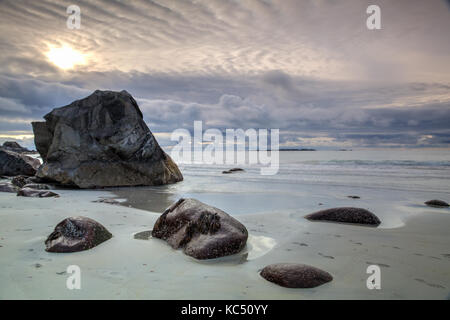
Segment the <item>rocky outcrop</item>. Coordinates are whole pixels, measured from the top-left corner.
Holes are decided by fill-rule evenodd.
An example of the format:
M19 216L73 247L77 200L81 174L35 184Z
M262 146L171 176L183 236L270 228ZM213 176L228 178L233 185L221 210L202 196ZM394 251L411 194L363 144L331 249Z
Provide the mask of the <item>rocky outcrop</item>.
M27 185L40 185L42 181L41 179L34 176L29 176L20 175L12 177L11 182L14 185L20 188L22 188L26 186Z
M439 208L444 208L449 207L449 204L447 202L440 200L438 200L434 199L436 200L430 200L424 203L427 205L427 206Z
M161 148L145 123L141 112L136 102L128 92L124 91L118 92L97 90L89 96L83 99L75 101L67 106L55 109L44 117L46 122L32 122L35 138L35 144L44 162L37 172L37 177L58 182L60 184L85 188L120 186L159 185L178 182L183 179L182 175L177 166L172 160Z
M40 165L40 161L37 159L16 152L0 149L0 175L11 176L22 175L31 176L35 174Z
M76 252L90 249L111 238L112 234L102 225L95 220L85 217L74 217L66 218L57 225L52 233L48 237L45 242L47 252Z
M378 226L381 222L377 216L371 212L365 209L360 208L346 207L342 207L340 208L336 208L328 209L316 212L309 215L305 216L308 220L319 221L327 221L344 223L359 224L365 225Z
M16 176L11 179L11 183L16 186L20 188L21 188L27 184L27 179L28 177L23 175L19 175L17 176Z
M38 184L30 183L25 185L21 188L28 188L38 190L49 190L51 189L49 185L43 184Z
M30 153L31 151L19 145L17 142L13 141L7 141L3 143L3 144L0 148L5 150L12 151L18 153Z
M39 190L26 187L24 187L17 192L17 196L30 197L46 198L49 197L59 197L59 195L51 191Z
M166 241L175 249L184 248L184 253L197 259L208 259L231 255L239 252L245 247L248 236L247 228L238 221L223 211L205 204L195 199L180 199L165 211L156 222L152 232L152 236Z
M263 268L260 274L264 279L284 287L291 288L311 288L316 287L328 282L332 281L333 277L329 273L315 267L302 264L287 263L271 264Z
M0 183L0 192L6 192L13 193L17 193L19 189L18 187L10 183Z

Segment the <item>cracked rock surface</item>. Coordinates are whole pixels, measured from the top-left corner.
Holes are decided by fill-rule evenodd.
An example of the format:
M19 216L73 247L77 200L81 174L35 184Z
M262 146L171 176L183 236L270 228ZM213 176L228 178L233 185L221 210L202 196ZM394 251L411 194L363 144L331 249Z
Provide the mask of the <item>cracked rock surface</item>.
M112 234L102 225L95 220L85 217L80 216L78 217L70 217L65 219L59 223L45 241L46 251L51 252L76 252L90 249L111 238Z
M159 185L173 183L183 180L183 176L174 162L161 148L153 135L143 120L143 115L133 97L128 92L102 91L98 90L89 96L63 107L57 108L44 116L45 122L32 122L35 139L35 145L44 162L35 175L44 180L54 181L60 184L82 188L110 187L117 186Z
M205 204L195 199L185 199L181 198L164 212L155 223L151 236L167 241L174 249L183 248L184 253L197 259L208 259L231 255L239 252L245 247L248 236L247 230L243 224L220 209Z

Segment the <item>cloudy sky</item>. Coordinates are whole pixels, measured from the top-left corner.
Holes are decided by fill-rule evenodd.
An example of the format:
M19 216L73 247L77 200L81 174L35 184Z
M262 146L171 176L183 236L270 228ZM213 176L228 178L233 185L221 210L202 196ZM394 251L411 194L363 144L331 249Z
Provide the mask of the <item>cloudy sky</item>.
M204 120L204 128L280 128L280 144L285 147L342 148L375 147L450 147L450 3L442 0L373 0L369 1L307 0L204 0L102 1L0 0L0 141L15 139L28 146L34 146L30 122L41 118L55 107L62 106L88 95L97 89L126 90L137 99L147 123L162 145L169 144L171 131L178 128L192 129L194 120ZM366 26L367 8L371 3L381 7L381 30L369 30ZM67 7L73 4L81 8L81 29L67 29Z

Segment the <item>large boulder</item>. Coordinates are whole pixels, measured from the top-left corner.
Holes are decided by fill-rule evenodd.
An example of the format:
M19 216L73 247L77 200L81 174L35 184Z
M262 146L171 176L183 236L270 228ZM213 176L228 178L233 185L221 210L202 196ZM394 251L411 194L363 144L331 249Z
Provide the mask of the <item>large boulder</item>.
M314 221L325 221L345 223L365 225L378 226L381 222L377 216L371 212L367 210L362 208L344 207L334 208L319 211L305 216L306 219Z
M40 165L40 160L15 152L3 149L0 149L0 175L11 176L22 175L31 176L35 175L36 171Z
M172 160L161 148L145 123L141 112L136 102L128 92L124 91L119 92L98 90L89 96L83 99L75 101L69 105L55 109L44 117L46 122L32 122L35 139L35 145L44 162L35 176L48 180L59 182L60 184L85 188L120 186L155 185L173 183L183 180L182 175L177 166Z
M90 249L111 238L112 234L102 225L93 219L79 216L80 217L70 217L65 219L59 223L45 241L46 251L51 252L76 252Z
M205 204L195 199L184 199L182 198L167 209L158 219L155 224L152 232L152 236L166 241L175 249L184 248L184 253L197 259L210 259L235 254L239 252L245 247L248 236L247 228L238 221L223 211L214 207Z
M332 281L333 277L329 273L315 267L303 264L287 263L281 263L269 265L262 269L260 275L267 280L287 288L313 288L328 282Z

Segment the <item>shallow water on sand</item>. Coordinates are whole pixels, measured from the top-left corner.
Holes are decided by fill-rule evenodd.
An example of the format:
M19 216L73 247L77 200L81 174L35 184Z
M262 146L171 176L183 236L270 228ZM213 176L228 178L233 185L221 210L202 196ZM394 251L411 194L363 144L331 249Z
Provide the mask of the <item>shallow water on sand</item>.
M104 190L58 190L62 197L49 199L18 198L13 194L0 193L0 299L238 299L447 299L450 291L450 209L427 208L422 202L435 198L449 201L449 150L378 151L340 152L281 152L280 173L274 176L260 176L258 168L242 166L246 171L226 175L221 173L225 167L180 164L185 181L172 185L157 187L115 188ZM158 239L139 240L134 237L138 233L150 230L161 212L180 197L193 197L223 210L234 216L246 226L249 232L248 245L239 255L204 261L199 261L187 256ZM88 251L68 254L45 253L44 240L62 218L82 214L97 220L111 231L113 238ZM309 264L330 272L334 278L332 282L313 289L289 289L279 287L261 278L258 271L270 263L293 262ZM311 222L302 217L314 211L337 206L351 206L367 208L381 218L382 224L376 228L331 223ZM74 264L80 266L82 273L82 290L68 290L66 286L66 267ZM381 269L381 290L367 290L367 266L377 264ZM91 202L103 197L120 199L121 205ZM349 195L361 196L352 200Z
M402 226L404 218L416 214L424 208L423 202L435 198L450 199L450 150L364 150L352 151L280 152L280 166L278 174L271 176L261 175L258 166L242 166L246 171L226 175L221 172L228 167L217 165L179 164L185 180L173 185L157 187L119 188L110 190L118 197L125 199L123 205L156 212L161 212L180 197L192 197L221 209L233 215L287 212L302 215L330 207L351 206L366 208L378 215L382 221L381 228L390 228ZM361 199L350 199L350 195L358 195Z

